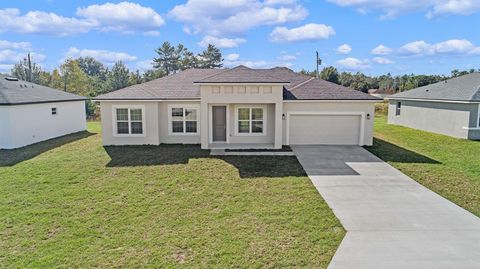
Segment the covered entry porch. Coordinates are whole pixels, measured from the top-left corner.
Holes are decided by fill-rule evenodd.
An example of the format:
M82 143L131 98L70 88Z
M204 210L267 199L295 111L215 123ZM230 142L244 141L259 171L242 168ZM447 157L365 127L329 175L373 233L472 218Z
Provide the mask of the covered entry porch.
M206 133L208 139L207 148L210 149L277 149L282 147L282 107L274 103L261 103L255 104L247 103L231 103L223 104L216 103L212 104L208 104L208 121ZM202 138L202 147L205 147L203 136Z

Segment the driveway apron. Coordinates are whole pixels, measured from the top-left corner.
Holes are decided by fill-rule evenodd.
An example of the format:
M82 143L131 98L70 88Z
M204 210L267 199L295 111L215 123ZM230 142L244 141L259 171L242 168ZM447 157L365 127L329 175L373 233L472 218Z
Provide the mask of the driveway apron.
M359 146L299 146L291 146L298 159L314 185L346 229L347 233L332 260L328 268L332 269L355 268L433 268L438 269L445 268L480 269L480 218L426 188Z

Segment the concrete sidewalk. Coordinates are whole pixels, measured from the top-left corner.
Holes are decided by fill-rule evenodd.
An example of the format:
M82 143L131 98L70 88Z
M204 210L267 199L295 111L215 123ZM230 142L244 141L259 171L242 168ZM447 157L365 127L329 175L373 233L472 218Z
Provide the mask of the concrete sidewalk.
M464 268L480 269L480 219L472 214L424 187L359 146L292 146L294 152L316 188L332 209L347 231L346 235L329 265L330 269L347 268Z

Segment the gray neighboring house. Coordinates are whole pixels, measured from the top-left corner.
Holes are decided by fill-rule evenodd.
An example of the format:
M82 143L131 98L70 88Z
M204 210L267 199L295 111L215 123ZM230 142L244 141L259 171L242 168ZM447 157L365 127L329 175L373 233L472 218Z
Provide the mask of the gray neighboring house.
M380 100L367 94L332 83L293 72L289 68L255 69L240 66L230 69L190 69L155 80L132 86L99 96L95 100L100 101L103 145L136 145L148 144L155 145L172 143L201 144L203 149L227 148L280 148L284 145L297 144L315 144L372 145L374 104Z
M388 123L399 125L460 138L475 140L480 140L480 73L473 73L422 87L399 93L387 97L389 102L388 113Z
M11 149L21 147L38 142L72 133L86 130L86 119L85 102L86 98L84 97L13 78L0 75L0 149Z

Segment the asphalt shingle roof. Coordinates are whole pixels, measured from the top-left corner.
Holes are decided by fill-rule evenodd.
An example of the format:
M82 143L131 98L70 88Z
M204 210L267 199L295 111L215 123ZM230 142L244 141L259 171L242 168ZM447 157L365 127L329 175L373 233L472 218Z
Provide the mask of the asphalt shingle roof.
M0 105L10 105L29 104L38 103L59 102L83 100L87 99L81 96L47 87L32 83L20 80L13 80L7 76L0 75Z
M96 97L95 100L157 100L180 99L196 99L200 98L200 91L199 86L194 84L194 81L225 71L223 69L190 69L167 76L144 83L131 86Z
M421 99L440 100L459 101L476 102L480 101L480 73L477 72L454 78L429 85L398 93L387 97L390 99L404 98L411 99Z
M227 69L217 74L195 81L195 83L282 83L287 84L291 82L284 78L274 77L266 72L258 72L258 70L249 68L241 65L231 69Z
M243 66L239 66L231 69L191 69L141 84L135 85L99 96L95 100L158 100L181 99L200 99L200 91L198 83L275 83L284 84L284 100L382 100L364 93L357 91L326 81L319 79L315 79L309 76L297 73L285 67L278 67L270 69L253 69Z

